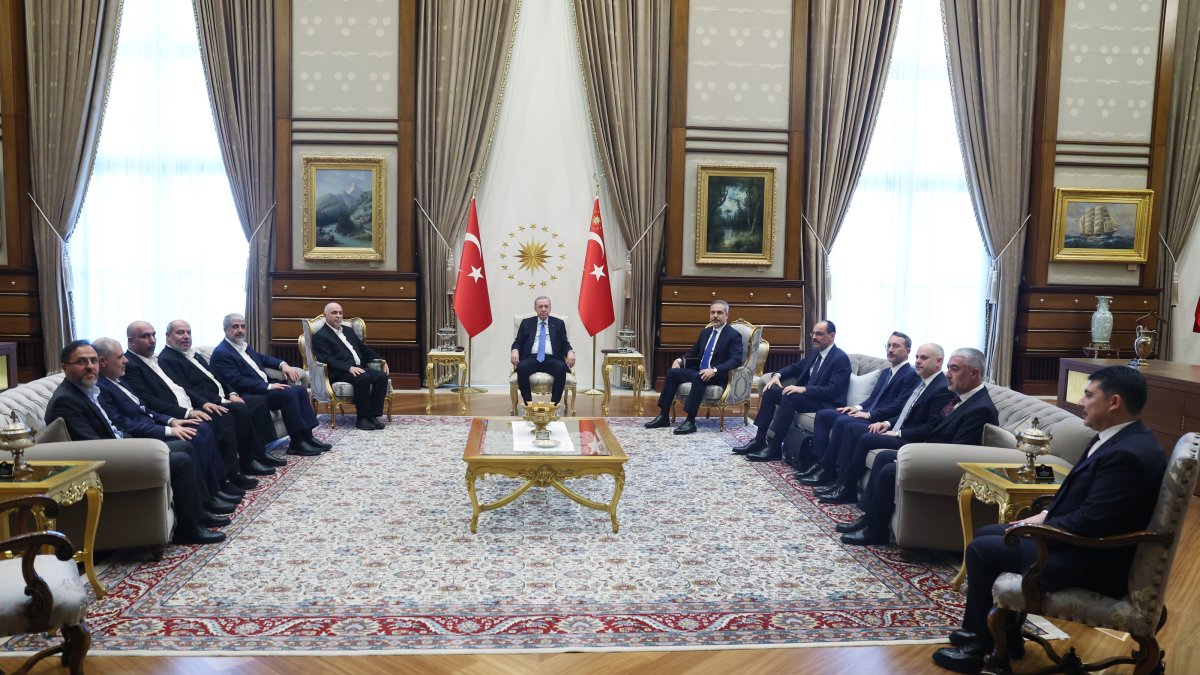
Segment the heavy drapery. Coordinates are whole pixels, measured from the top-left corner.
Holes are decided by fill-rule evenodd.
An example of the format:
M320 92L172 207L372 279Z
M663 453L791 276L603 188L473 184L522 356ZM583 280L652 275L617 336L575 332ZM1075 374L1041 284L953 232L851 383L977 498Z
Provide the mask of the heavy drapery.
M988 325L985 350L988 380L1005 386L1010 382L1015 324L1011 319L1016 313L1026 231L1024 226L1028 211L1037 51L1038 4L1036 0L979 3L974 0L943 0L951 85L967 181L987 251L992 258L998 286Z
M240 223L249 243L246 277L246 317L253 344L267 345L270 333L269 290L267 276L274 239L274 229L269 222L259 226L270 210L275 192L273 102L273 2L269 0L194 0L201 55L219 143Z
M667 133L667 60L669 48L669 2L628 3L621 0L573 0L584 80L599 154L607 179L609 194L626 247L633 247L666 201ZM636 332L636 343L643 351L653 348L655 336L654 307L655 287L663 251L663 218L659 219L632 252L626 295L633 300L625 309L625 322ZM622 263L609 259L610 269ZM653 381L653 373L648 373L647 381Z
M64 264L65 241L70 238L84 200L102 122L120 18L120 0L27 0L25 9L28 53L29 114L32 196L46 215L35 217L32 229L38 273L43 344L47 370L56 371L62 347L74 337L68 274Z
M807 104L804 219L804 269L809 272L805 288L805 316L808 329L825 316L827 296L825 272L828 251L837 235L860 176L883 96L893 42L899 21L901 4L898 0L867 0L851 3L834 0L813 0L810 5L809 84Z

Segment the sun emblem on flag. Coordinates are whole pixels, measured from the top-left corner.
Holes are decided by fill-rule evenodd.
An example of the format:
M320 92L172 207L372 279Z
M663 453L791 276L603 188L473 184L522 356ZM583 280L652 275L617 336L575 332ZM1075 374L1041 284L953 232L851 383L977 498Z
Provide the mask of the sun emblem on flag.
M564 270L566 258L565 247L558 234L553 232L545 225L530 224L520 226L508 233L508 237L501 243L501 268L508 280L515 282L517 286L531 289L547 287L550 283L557 280L557 274Z

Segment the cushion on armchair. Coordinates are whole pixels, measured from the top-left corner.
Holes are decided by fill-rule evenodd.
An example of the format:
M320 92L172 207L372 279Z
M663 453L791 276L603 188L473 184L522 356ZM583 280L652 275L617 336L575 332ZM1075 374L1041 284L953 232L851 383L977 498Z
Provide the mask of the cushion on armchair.
M49 587L53 599L49 626L77 625L83 620L88 601L88 597L75 561L71 559L64 561L51 554L37 555L34 564L35 571ZM18 557L8 560L0 560L0 635L15 635L31 632L26 609L32 598L24 593L26 586L21 567L24 559Z

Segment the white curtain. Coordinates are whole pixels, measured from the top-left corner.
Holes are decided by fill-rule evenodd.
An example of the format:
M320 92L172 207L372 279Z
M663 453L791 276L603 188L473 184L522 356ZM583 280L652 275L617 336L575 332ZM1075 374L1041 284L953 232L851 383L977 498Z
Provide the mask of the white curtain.
M125 0L110 92L91 182L69 249L77 338L113 337L124 342L126 324L134 320L148 320L157 327L161 346L167 322L180 317L190 321L197 344L214 344L222 337L221 320L226 313L244 311L247 244L235 211L216 136L200 58L194 14L190 0Z
M916 345L935 341L948 351L962 347L984 348L987 258L965 181L948 80L939 0L908 0L904 3L883 102L864 169L845 222L831 250L832 295L827 316L838 326L837 342L845 351L882 355L887 336L896 329L909 335Z
M477 195L477 205L493 318L492 325L473 339L472 380L477 385L506 385L509 377L514 314L533 311L533 299L541 294L551 297L553 314L569 315L568 334L577 355L576 371L580 390L592 385L592 342L578 320L577 304L594 194L593 174L599 171L585 97L574 29L570 20L569 0L523 0L501 112ZM614 270L624 264L625 248L603 189L600 196L608 264ZM621 303L617 303L615 324L597 335L597 348L616 347L615 332L622 324ZM545 245L546 260L531 260L525 268L519 253ZM623 273L613 273L611 282L614 298L623 298ZM461 255L461 239L454 249Z

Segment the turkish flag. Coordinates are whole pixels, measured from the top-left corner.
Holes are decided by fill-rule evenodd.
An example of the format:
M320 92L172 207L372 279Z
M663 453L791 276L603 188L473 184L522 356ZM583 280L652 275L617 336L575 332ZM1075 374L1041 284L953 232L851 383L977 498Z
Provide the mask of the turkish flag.
M475 201L473 197L470 204L468 221L455 290L454 307L459 321L468 335L472 338L488 327L492 321L489 296L483 261Z
M579 297L578 308L580 320L591 337L614 323L614 311L599 203L598 198L594 202L594 206L585 254L584 269Z
M1200 333L1200 299L1198 299L1195 320L1194 324L1193 331Z

